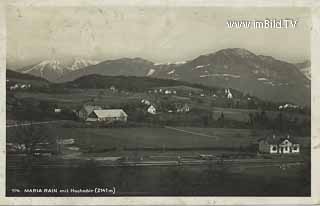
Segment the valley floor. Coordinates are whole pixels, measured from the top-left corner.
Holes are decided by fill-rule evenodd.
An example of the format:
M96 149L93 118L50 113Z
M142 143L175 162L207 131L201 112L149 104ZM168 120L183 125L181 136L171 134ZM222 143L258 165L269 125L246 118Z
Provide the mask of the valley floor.
M256 144L258 139L271 131L242 129L185 127L161 127L153 128L145 127L123 128L72 128L64 127L62 121L50 124L50 135L63 143L58 145L60 153L47 156L30 157L25 154L7 153L7 196L106 196L113 195L117 196L144 195L159 196L190 195L207 196L205 195L224 196L310 196L310 162L308 148L310 137L300 137L296 139L303 145L301 155L264 155L248 149L252 144ZM93 189L98 188L115 188L115 193L104 192L100 193L72 193L69 188L88 188ZM55 193L37 192L23 192L29 188L56 188L64 191ZM7 127L7 142L16 131L17 127ZM64 192L68 188L69 192Z

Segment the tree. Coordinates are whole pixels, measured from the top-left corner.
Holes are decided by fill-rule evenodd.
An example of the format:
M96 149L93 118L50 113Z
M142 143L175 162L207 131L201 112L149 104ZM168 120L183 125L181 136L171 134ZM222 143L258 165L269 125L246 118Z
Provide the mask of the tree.
M282 112L279 112L277 117L277 121L278 129L281 131L283 131L283 116Z
M254 118L252 113L251 112L247 115L249 115L249 124L252 128L254 125Z
M219 118L218 117L218 122L219 122L221 127L224 127L224 121L225 119L224 114L222 111L221 114Z
M36 126L31 122L27 125L19 126L17 130L16 129L16 134L13 138L13 142L18 144L20 145L24 145L25 151L27 155L32 155L34 154L36 150L36 146L40 143L45 142L54 143L54 141L49 138L47 133L48 129L43 126Z
M43 112L52 112L54 108L55 107L48 102L46 101L40 101L39 105L39 109Z
M209 117L210 119L209 115L206 115L202 117L203 125L203 126L207 127L209 124Z

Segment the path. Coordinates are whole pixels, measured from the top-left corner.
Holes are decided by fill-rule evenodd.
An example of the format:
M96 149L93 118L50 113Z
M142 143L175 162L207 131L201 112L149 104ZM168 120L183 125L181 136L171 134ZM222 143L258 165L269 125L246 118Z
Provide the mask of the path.
M202 133L189 131L187 130L180 129L173 127L165 126L165 128L173 130L182 132L195 135L200 136L214 138L217 140L220 139L216 136L214 136Z
M44 124L56 123L66 121L68 120L53 120L55 121L51 121L35 122L23 123L10 125L6 125L7 129L8 128L14 127L25 126L35 125Z

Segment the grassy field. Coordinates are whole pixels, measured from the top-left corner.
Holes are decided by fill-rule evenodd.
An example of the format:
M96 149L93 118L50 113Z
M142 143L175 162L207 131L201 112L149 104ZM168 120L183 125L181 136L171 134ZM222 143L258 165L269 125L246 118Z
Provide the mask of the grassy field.
M154 148L195 148L236 148L249 146L249 145L258 143L257 139L261 138L270 133L270 131L262 130L255 131L251 130L243 129L215 128L180 127L154 128L73 128L66 128L54 125L51 125L50 131L48 132L52 138L59 137L63 139L75 139L76 145L83 149L89 148L91 147L97 149L120 148L141 148L145 147ZM309 144L311 138L304 137L300 137L296 140L305 145ZM7 135L9 141L10 139L10 135L15 135L15 128L7 128Z
M82 105L86 103L108 106L114 106L122 104L134 103L141 102L142 99L147 99L152 102L156 102L160 98L166 97L164 96L158 97L160 96L152 94L144 93L120 92L114 93L107 90L99 89L71 89L66 93L56 93L58 94L52 93L52 94L37 92L16 92L15 94L16 98L22 99L25 98L31 98L37 100L50 102L65 106L73 107ZM179 96L174 96L170 96L170 100L183 101L190 101L190 98Z
M78 102L80 105L82 101L83 102L89 101L93 99L94 97L97 104L101 103L108 104L114 104L131 101L133 100L137 100L141 98L141 94L118 94L104 93L99 95L99 90L93 90L95 91L74 92L58 94L37 93L17 92L16 95L17 98L32 98L40 100L43 100L51 102L64 103L72 103Z
M73 138L80 147L94 146L96 148L103 147L107 148L118 147L129 147L133 148L138 147L156 147L181 148L224 147L238 147L247 145L254 141L255 137L251 135L249 130L216 129L205 129L202 131L198 131L194 128L178 128L182 131L166 128L108 128L104 129L100 128L96 129L76 128L61 128L52 131L54 136L60 136L63 138Z
M220 116L222 112L223 112L225 119L235 120L237 121L248 122L249 120L249 114L252 113L253 115L259 110L249 109L244 109L226 108L214 107L213 109L212 107L213 113L213 117L214 119L218 119ZM310 116L305 115L301 114L287 112L283 112L284 117L286 117L288 119L292 120L295 118L297 118L298 122L300 122L306 119L310 119ZM279 113L278 111L266 111L266 116L271 119L275 119Z
M166 127L152 128L146 127L124 128L67 128L58 124L54 124L49 127L48 132L52 138L59 137L63 139L68 139L73 138L79 146L90 146L111 148L114 147L163 147L161 146L176 148L191 148L222 147L232 148L234 147L247 146L253 143L258 143L258 139L266 136L273 132L266 130L234 129L228 128L212 128L190 127ZM311 139L307 137L294 137L300 144L309 144ZM7 128L7 136L9 140L11 135L15 135L16 128Z
M53 187L64 188L77 187L89 188L99 186L116 186L118 195L223 195L249 195L253 196L274 195L288 196L293 195L306 195L310 194L309 171L301 165L289 167L284 170L278 165L273 166L257 165L253 167L240 167L234 168L230 166L220 167L199 166L193 167L184 166L162 167L97 167L89 164L84 168L44 168L29 170L7 170L7 191L13 188L20 188L24 186L30 188ZM146 157L150 155L169 156L178 156L202 154L228 154L238 152L226 150L233 147L237 149L241 146L247 146L253 143L257 143L257 139L269 133L271 131L222 128L177 127L157 128L65 128L59 124L50 126L48 131L52 138L60 137L64 139L75 139L75 146L80 148L81 153L92 147L96 150L112 148L133 148L140 147L191 148L199 150L187 151L138 151L115 151L100 153L84 153L77 157L100 157L129 156ZM310 137L298 137L299 143L305 142L310 144ZM14 134L16 128L7 128L7 138ZM209 148L226 148L222 151L208 150L202 152L201 148ZM303 174L307 174L304 178Z

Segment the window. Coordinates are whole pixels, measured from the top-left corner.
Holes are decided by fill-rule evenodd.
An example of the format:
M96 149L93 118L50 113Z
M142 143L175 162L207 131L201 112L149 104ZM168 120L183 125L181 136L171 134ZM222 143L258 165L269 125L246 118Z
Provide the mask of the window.
M293 150L297 150L298 148L299 147L295 146L294 145Z
M276 151L277 149L277 147L276 146L272 146L272 151Z

